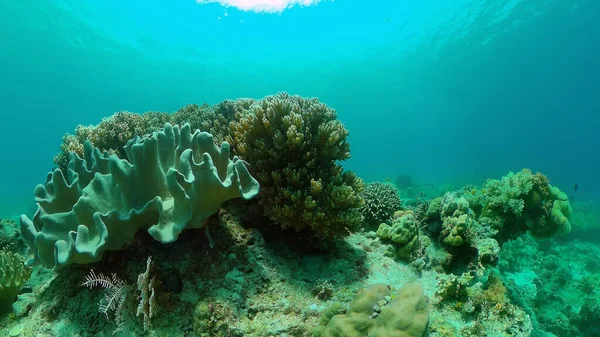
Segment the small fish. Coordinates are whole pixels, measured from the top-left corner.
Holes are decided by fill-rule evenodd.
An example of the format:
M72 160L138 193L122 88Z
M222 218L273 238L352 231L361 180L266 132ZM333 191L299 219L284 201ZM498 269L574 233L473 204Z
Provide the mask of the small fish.
M572 195L571 194L570 199L571 203L575 202L574 201L574 196Z
M385 18L386 21L390 22L392 21L388 18Z
M578 184L574 184L574 191L577 191L578 187Z

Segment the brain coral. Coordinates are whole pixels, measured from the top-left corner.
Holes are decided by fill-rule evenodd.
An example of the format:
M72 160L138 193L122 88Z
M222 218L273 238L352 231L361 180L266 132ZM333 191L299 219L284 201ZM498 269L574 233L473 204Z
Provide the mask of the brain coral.
M163 243L175 241L181 231L187 228L202 228L209 216L216 212L224 201L240 197L246 199L254 197L259 191L259 184L249 173L243 161L236 157L230 158L229 144L224 142L220 148L216 146L211 134L197 130L193 134L188 123L182 127L166 124L163 130L143 139L138 138L130 140L124 148L127 159L101 152L89 142L85 142L84 159L72 152L66 177L59 168L48 174L47 184L35 187L35 196L39 208L32 220L25 216L21 216L21 232L29 248L29 265L40 263L46 266L62 266L74 263L88 263L98 261L105 250L116 250L128 244L139 228L146 228L153 238Z
M347 314L334 315L329 321L322 320L320 325L313 331L314 337L361 337L365 336L374 337L420 337L427 336L428 332L429 316L427 299L420 284L416 283L409 283L393 294L388 286L381 284L375 284L358 294L351 304Z

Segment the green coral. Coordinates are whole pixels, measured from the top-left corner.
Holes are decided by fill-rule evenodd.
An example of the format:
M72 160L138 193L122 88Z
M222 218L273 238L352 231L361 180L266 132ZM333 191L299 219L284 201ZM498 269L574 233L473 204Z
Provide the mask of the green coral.
M34 194L39 207L33 218L21 216L21 232L29 248L29 265L41 263L46 266L62 266L74 263L84 264L100 260L104 251L120 249L132 241L136 232L142 228L147 228L149 234L159 242L166 243L175 241L183 230L189 228L205 228L206 220L217 211L223 202L235 198L249 199L257 195L259 190L258 182L251 176L244 162L237 157L230 158L229 145L225 142L218 148L211 134L197 130L192 133L188 123L181 128L167 124L163 130L143 139L131 139L125 147L127 160L101 153L88 142L85 143L84 160L72 153L66 178L59 168L51 172L47 184L36 186Z
M552 234L553 232L564 233L570 232L571 226L569 219L573 213L567 195L556 187L551 187L550 193L555 199L551 211L551 221L547 221L539 225L536 229L536 233L544 235ZM551 225L549 227L545 227L545 225L549 224Z
M255 102L231 124L232 143L236 152L250 163L262 188L261 202L268 217L285 228L291 227L297 230L309 229L323 237L329 238L339 235L344 235L359 228L362 222L360 208L364 202L361 195L364 185L361 180L351 172L345 171L338 162L350 158L350 148L347 140L348 132L337 118L336 112L315 98L310 99L281 93Z
M440 209L440 216L443 220L444 217L455 216L457 211L460 214L470 214L471 212L468 201L464 197L458 196L454 193L446 193L443 198L441 202Z
M246 98L234 101L225 101L213 106L205 104L199 106L195 104L190 104L180 109L171 115L171 123L181 125L189 123L193 129L198 129L212 134L218 143L226 141L232 145L232 139L228 137L229 131L229 124L233 121L236 112L245 107Z
M358 294L351 304L347 314L336 314L325 324L326 319L322 320L320 325L313 330L314 337L361 337L365 336L376 337L422 337L428 334L429 315L427 298L424 294L421 285L417 283L409 283L393 294L388 286L381 284L373 285Z
M464 273L460 276L452 274L440 274L438 278L438 287L435 293L435 300L439 303L448 300L461 298L465 298L467 295L467 289L471 284L474 278L470 273Z
M501 235L508 238L517 236L528 230L533 234L540 237L548 237L558 233L568 233L571 227L569 219L572 212L567 196L557 188L550 185L547 177L540 173L533 174L530 170L525 169L515 174L511 172L500 180L489 180L484 186L485 194L482 215L492 218L503 219Z
M420 247L419 236L419 230L415 221L414 214L410 211L405 212L397 212L391 226L384 223L381 223L376 233L382 240L391 241L394 243L395 248L394 257L398 259L407 259L415 251Z
M390 183L373 182L367 184L362 194L364 200L364 204L362 208L362 212L366 224L371 225L378 225L385 222L389 222L395 211L399 210L401 206L398 190L394 185Z
M463 197L459 197L452 193L446 193L440 205L440 214L442 222L442 230L440 234L440 240L446 244L457 247L457 246L461 246L469 241L470 231L475 225L474 214L469 207L469 202Z
M31 269L25 267L21 259L20 255L16 253L12 253L8 251L2 250L0 253L0 313L5 312L11 309L12 304L15 300L18 293L22 285L28 280L31 273Z
M443 222L443 226L442 235L443 242L451 246L461 246L467 241L467 237L468 229L471 228L474 221L468 214L461 214L458 210L450 217L446 217Z
M425 213L428 219L436 219L440 218L440 214L442 206L444 199L443 197L437 197L428 202L427 209Z

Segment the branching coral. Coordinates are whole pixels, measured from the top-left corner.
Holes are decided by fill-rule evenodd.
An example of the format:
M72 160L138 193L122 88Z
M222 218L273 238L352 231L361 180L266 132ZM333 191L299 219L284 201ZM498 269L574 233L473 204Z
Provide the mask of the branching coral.
M230 137L228 137L229 123L232 121L239 106L229 101L224 101L215 106L211 106L207 104L199 106L195 104L190 104L180 109L171 116L171 123L182 125L188 123L192 128L211 133L217 142L227 141L231 143Z
M570 229L569 218L572 212L567 196L557 188L550 185L547 177L540 173L533 174L530 170L525 169L515 174L511 172L500 180L490 180L484 185L485 192L482 215L492 218L499 218L503 220L502 225L503 227L499 234L503 239L517 236L528 230L536 236L547 237L557 233L568 233Z
M103 119L97 126L85 126L81 125L77 126L74 135L68 134L63 137L63 141L61 145L61 152L55 156L54 161L65 173L69 160L69 154L73 152L83 158L84 150L84 141L90 141L93 146L98 148L102 151L106 151L112 154L116 154L121 158L125 158L124 146L131 139L151 133L160 129L168 122L170 118L168 114L156 112L149 112L142 115L129 112L118 112L113 115Z
M228 132L229 124L232 120L236 109L246 106L245 100L225 101L215 106L190 104L181 108L172 114L160 112L148 112L141 114L126 112L118 112L109 117L105 118L97 125L84 126L80 125L76 127L75 134L65 134L61 146L61 152L55 156L54 161L65 173L69 159L69 155L72 151L82 157L84 150L84 143L87 139L93 146L111 154L115 154L122 158L126 158L124 147L129 140L138 137L143 137L159 130L167 123L178 125L190 124L193 130L198 129L205 132L211 133L217 142L225 141Z
M303 98L282 93L254 102L244 113L239 113L235 121L230 124L235 152L249 162L261 185L262 191L260 200L264 207L267 216L284 227L290 227L300 230L309 228L323 237L331 237L355 230L361 225L362 217L360 211L363 201L360 195L363 188L363 182L351 172L344 171L337 162L350 158L350 149L347 140L348 132L336 117L336 112L317 100Z

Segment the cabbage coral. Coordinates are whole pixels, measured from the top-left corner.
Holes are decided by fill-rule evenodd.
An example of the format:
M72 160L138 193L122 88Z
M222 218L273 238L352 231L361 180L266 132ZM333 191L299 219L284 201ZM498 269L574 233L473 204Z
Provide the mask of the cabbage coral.
M102 153L89 142L84 143L84 159L72 153L66 177L59 168L50 173L46 184L36 186L35 193L38 209L33 218L21 216L21 232L29 248L28 265L63 266L74 263L84 264L99 261L106 250L118 250L130 243L139 229L145 228L152 237L163 244L175 241L183 230L189 228L205 228L206 220L217 211L223 202L238 197L248 199L258 195L259 183L250 175L243 161L236 157L230 158L229 144L225 142L218 148L211 134L197 130L192 133L188 123L182 127L166 124L163 130L143 139L138 138L130 140L124 148L128 160Z

